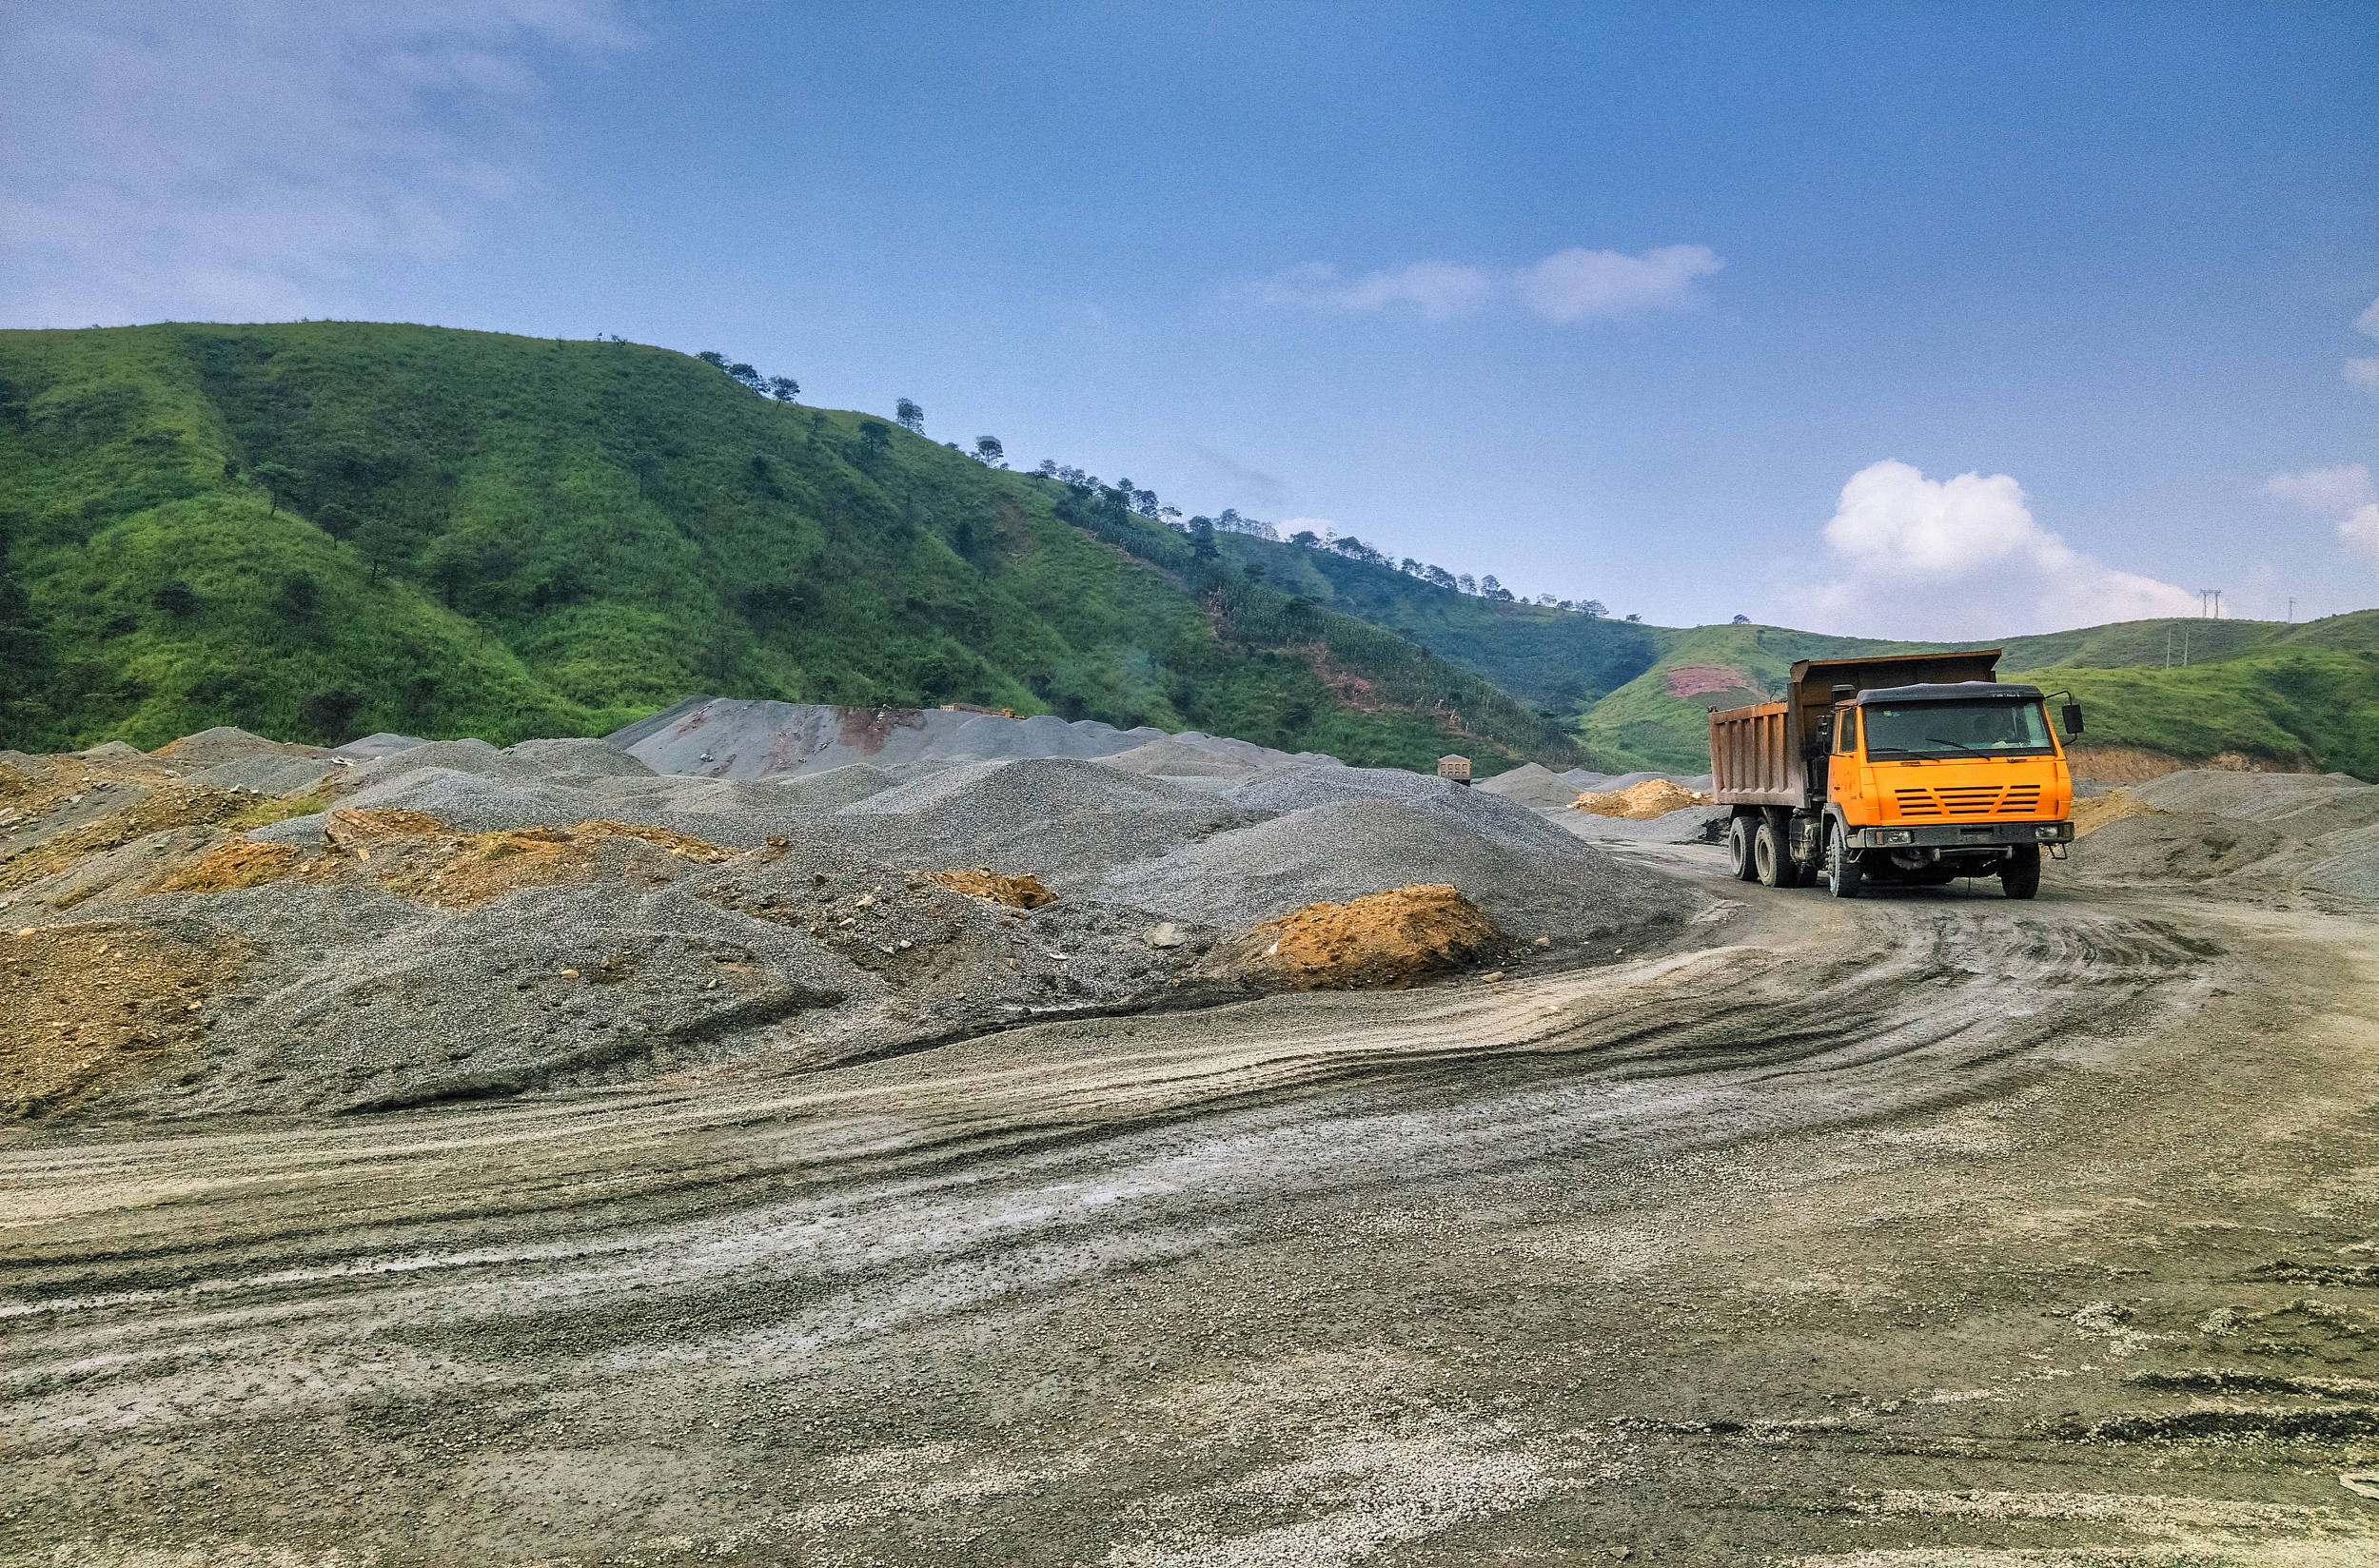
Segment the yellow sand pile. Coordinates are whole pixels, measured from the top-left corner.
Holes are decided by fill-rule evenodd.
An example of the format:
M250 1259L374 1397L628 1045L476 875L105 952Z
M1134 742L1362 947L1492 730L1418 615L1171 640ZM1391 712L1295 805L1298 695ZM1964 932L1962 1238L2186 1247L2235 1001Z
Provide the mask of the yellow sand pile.
M1605 794L1583 793L1568 808L1602 816L1642 820L1655 818L1680 809L1712 804L1711 798L1665 779L1649 779L1622 792Z
M1449 884L1411 885L1340 904L1316 903L1264 924L1218 949L1203 967L1209 971L1292 990L1402 988L1464 963L1509 940L1469 899Z
M1031 873L1013 877L995 873L985 866L972 869L936 871L924 873L927 880L966 895L1017 909L1031 910L1053 902L1057 896Z
M2077 838L2110 823L2131 817L2151 814L2167 814L2160 810L2132 795L2127 789L2116 788L2100 796L2074 799L2070 813Z

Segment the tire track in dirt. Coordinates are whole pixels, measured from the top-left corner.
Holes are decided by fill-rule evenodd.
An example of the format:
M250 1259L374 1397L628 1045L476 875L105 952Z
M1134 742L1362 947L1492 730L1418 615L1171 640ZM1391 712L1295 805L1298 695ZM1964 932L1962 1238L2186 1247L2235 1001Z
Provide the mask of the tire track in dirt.
M1558 1166L1632 1168L1819 1129L1909 1124L1948 1107L2016 1096L2066 1066L2169 1027L2225 977L2219 950L2124 911L1945 900L1899 905L1754 907L1735 943L1607 970L1376 996L1284 996L1199 1014L1047 1023L921 1053L806 1076L205 1132L80 1136L27 1143L0 1156L8 1205L6 1441L35 1465L92 1466L99 1497L130 1483L129 1453L166 1451L229 1477L275 1451L269 1432L291 1425L331 1433L314 1452L352 1467L437 1432L459 1453L534 1450L600 1404L622 1430L658 1430L691 1401L752 1444L748 1387L756 1368L803 1368L806 1377L982 1353L983 1335L1070 1314L1072 1303L1268 1245L1325 1213L1389 1212L1408 1195ZM1556 1495L1554 1449L1510 1460L1506 1438L1443 1407L1412 1453L1474 1456L1503 1489L1491 1506L1445 1497L1341 1561ZM1213 1550L1220 1515L1187 1534L1143 1533L1150 1562ZM472 1482L440 1504L459 1522L511 1505L506 1488ZM329 1539L364 1516L327 1493L297 1510ZM1079 1453L1019 1471L1028 1491L1096 1466ZM864 1386L824 1401L864 1426ZM1362 1477L1372 1458L1310 1460ZM1207 1496L1150 1477L1147 1496ZM1554 1445L1583 1465L1608 1443ZM700 1437L700 1465L734 1464Z

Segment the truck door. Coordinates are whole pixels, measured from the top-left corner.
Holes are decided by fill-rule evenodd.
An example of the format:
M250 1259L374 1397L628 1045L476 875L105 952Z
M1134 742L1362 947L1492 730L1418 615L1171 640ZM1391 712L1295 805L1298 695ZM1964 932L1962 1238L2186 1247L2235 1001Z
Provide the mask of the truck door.
M1858 820L1851 808L1858 793L1858 709L1846 705L1835 710L1832 754L1828 760L1829 771L1827 799L1842 807L1848 820Z

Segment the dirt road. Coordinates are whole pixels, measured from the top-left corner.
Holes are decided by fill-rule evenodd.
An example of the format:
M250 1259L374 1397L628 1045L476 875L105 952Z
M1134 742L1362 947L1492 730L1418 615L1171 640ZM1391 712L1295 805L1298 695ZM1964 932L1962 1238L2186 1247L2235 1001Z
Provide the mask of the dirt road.
M187 1568L388 1561L1255 1564L1686 1563L2379 1563L2379 1506L2338 1480L2379 1455L2379 1229L2373 1229L2379 925L2350 913L2172 895L1891 895L1847 904L1719 882L1714 851L1661 850L1727 901L1686 946L1595 970L1379 994L1286 996L1191 1015L1059 1023L803 1077L198 1131L14 1131L0 1157L6 1393L0 1551L10 1561Z

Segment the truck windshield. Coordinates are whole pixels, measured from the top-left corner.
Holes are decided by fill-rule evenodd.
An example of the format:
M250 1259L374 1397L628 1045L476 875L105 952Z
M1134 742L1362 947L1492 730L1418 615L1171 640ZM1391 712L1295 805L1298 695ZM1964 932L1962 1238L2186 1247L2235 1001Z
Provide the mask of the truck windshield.
M1868 755L1878 758L1935 757L2046 754L2052 750L2044 712L2037 702L1952 701L1864 706Z

